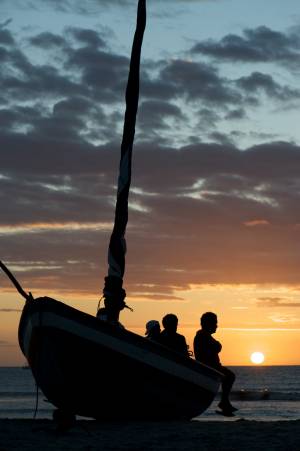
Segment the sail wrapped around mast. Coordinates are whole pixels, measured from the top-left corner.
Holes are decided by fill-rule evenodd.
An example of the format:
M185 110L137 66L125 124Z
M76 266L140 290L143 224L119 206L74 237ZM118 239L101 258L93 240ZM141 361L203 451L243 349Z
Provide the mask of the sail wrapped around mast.
M108 320L118 320L120 311L127 305L125 303L126 291L122 288L125 269L125 264L126 244L125 235L128 218L128 200L131 181L131 175L132 153L135 131L136 119L138 107L140 76L140 65L141 51L145 27L146 27L146 0L139 0L138 5L136 28L132 48L129 73L126 91L126 105L119 171L117 196L114 225L109 245L108 256L108 275L105 279L105 285L103 291L106 315Z

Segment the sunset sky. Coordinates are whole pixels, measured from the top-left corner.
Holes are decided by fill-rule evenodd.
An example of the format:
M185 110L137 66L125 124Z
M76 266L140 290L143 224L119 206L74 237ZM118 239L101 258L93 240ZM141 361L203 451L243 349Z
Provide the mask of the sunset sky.
M142 53L141 92L134 153L130 214L127 232L127 261L124 285L127 292L127 303L135 309L121 314L121 323L143 336L146 321L160 318L171 311L179 316L179 332L184 334L191 346L202 312L213 311L219 315L219 328L215 337L223 343L221 359L224 364L250 364L250 354L255 351L264 352L266 365L300 364L300 130L299 121L300 93L300 0L148 0L148 20ZM107 269L107 248L112 227L129 58L136 17L136 0L0 0L0 257L14 273L24 288L35 296L48 295L95 315ZM17 329L23 302L4 275L0 273L0 365L22 365L24 361L17 342Z

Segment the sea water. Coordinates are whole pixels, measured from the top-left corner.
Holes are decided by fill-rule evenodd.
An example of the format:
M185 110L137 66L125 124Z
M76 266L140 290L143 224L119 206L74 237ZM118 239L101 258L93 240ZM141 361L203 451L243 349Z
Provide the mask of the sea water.
M234 367L229 367L236 375L236 380L233 389L231 399L232 404L239 409L233 418L222 417L216 414L218 410L217 404L220 400L220 394L217 395L215 400L207 411L203 413L199 419L204 420L211 420L222 419L225 421L232 421L241 418L252 420L261 421L291 420L300 419L300 366L236 366Z
M221 420L230 421L241 418L252 420L263 421L289 420L300 419L300 366L245 366L237 367L231 367L237 376L232 395L232 403L239 409L235 417L227 419L216 413L219 394L211 407L198 418L201 421ZM36 418L52 418L53 405L47 402L44 396L37 388L30 369L0 367L0 418L33 418L36 412Z

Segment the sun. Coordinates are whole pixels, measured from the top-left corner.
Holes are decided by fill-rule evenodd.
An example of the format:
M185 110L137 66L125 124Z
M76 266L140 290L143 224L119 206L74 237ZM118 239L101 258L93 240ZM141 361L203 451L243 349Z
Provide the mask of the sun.
M253 352L250 357L252 363L259 365L257 364L262 364L264 362L265 358L264 354L261 352Z

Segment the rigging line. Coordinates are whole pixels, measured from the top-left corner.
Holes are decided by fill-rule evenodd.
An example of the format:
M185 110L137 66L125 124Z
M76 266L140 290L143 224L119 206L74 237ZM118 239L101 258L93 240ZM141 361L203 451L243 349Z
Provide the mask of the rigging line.
M27 300L33 299L32 295L30 292L28 293L25 292L19 283L10 271L2 261L0 261L0 267L4 272L10 280L17 290L21 295L23 297Z

